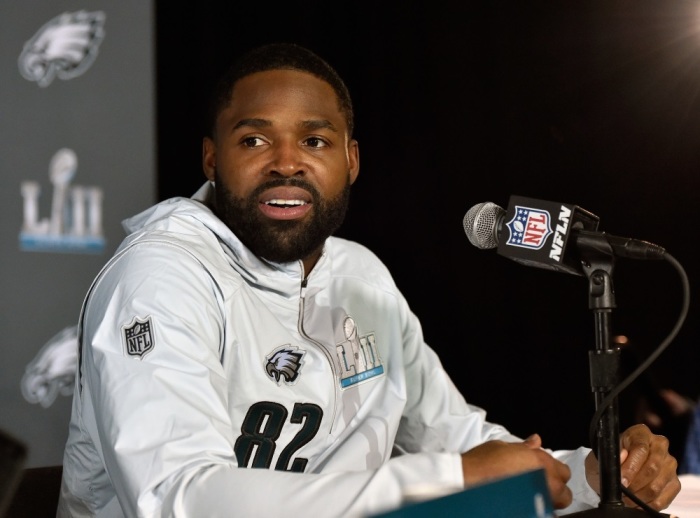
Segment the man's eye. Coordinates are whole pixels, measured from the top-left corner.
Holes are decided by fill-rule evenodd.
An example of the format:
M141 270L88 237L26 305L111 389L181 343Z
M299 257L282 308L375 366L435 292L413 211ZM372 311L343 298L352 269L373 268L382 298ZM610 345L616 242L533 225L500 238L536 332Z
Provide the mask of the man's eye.
M264 142L261 138L257 137L248 137L244 139L243 139L242 143L247 147L253 148L254 147L258 147L264 144Z
M325 140L318 137L310 137L305 140L305 144L310 147L315 148L319 148L326 147L329 145L328 144Z

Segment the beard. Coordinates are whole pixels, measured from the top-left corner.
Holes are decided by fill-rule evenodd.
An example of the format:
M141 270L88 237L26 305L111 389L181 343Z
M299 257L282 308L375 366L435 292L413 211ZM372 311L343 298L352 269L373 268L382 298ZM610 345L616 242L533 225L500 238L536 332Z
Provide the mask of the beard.
M215 171L215 189L216 211L218 216L254 254L269 261L280 263L302 260L321 249L326 239L338 229L344 220L349 204L351 182L349 173L343 190L335 198L324 199L315 187L305 180L297 178L277 178L259 186L245 198L239 198L230 191L220 177L218 171ZM303 220L275 220L265 217L258 208L258 198L263 191L276 186L291 186L303 188L311 194L313 205L311 213Z

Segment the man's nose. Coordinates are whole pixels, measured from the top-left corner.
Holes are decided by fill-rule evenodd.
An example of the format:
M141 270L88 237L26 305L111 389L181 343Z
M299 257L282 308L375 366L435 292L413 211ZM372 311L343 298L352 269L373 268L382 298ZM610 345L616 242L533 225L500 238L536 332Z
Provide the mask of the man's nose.
M306 165L303 159L303 154L297 142L288 141L277 141L273 147L273 155L272 160L269 166L269 173L289 177L297 175L304 175L306 172Z

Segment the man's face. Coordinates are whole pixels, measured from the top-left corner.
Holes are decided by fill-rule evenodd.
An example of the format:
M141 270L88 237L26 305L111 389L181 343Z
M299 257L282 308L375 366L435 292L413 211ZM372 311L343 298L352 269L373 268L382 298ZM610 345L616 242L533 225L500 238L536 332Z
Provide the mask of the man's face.
M275 262L304 260L307 273L319 257L324 240L342 223L348 203L350 187L359 172L359 157L357 143L349 138L345 117L339 108L336 94L330 85L310 74L291 70L274 70L252 74L238 81L234 87L231 103L218 117L214 141L205 138L203 148L203 166L208 179L216 181L217 214L255 254Z

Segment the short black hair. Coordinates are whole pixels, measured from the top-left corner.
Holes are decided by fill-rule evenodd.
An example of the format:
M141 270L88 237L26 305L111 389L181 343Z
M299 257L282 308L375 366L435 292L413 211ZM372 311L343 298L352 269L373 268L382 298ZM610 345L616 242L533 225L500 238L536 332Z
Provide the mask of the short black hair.
M217 117L230 103L233 89L237 81L254 73L273 70L296 70L308 73L328 83L336 93L340 110L345 117L349 135L353 135L354 117L352 103L348 88L335 69L328 64L325 60L309 49L294 43L271 43L252 49L237 59L224 73L215 86L209 108L207 123L207 130L210 136L214 136Z

